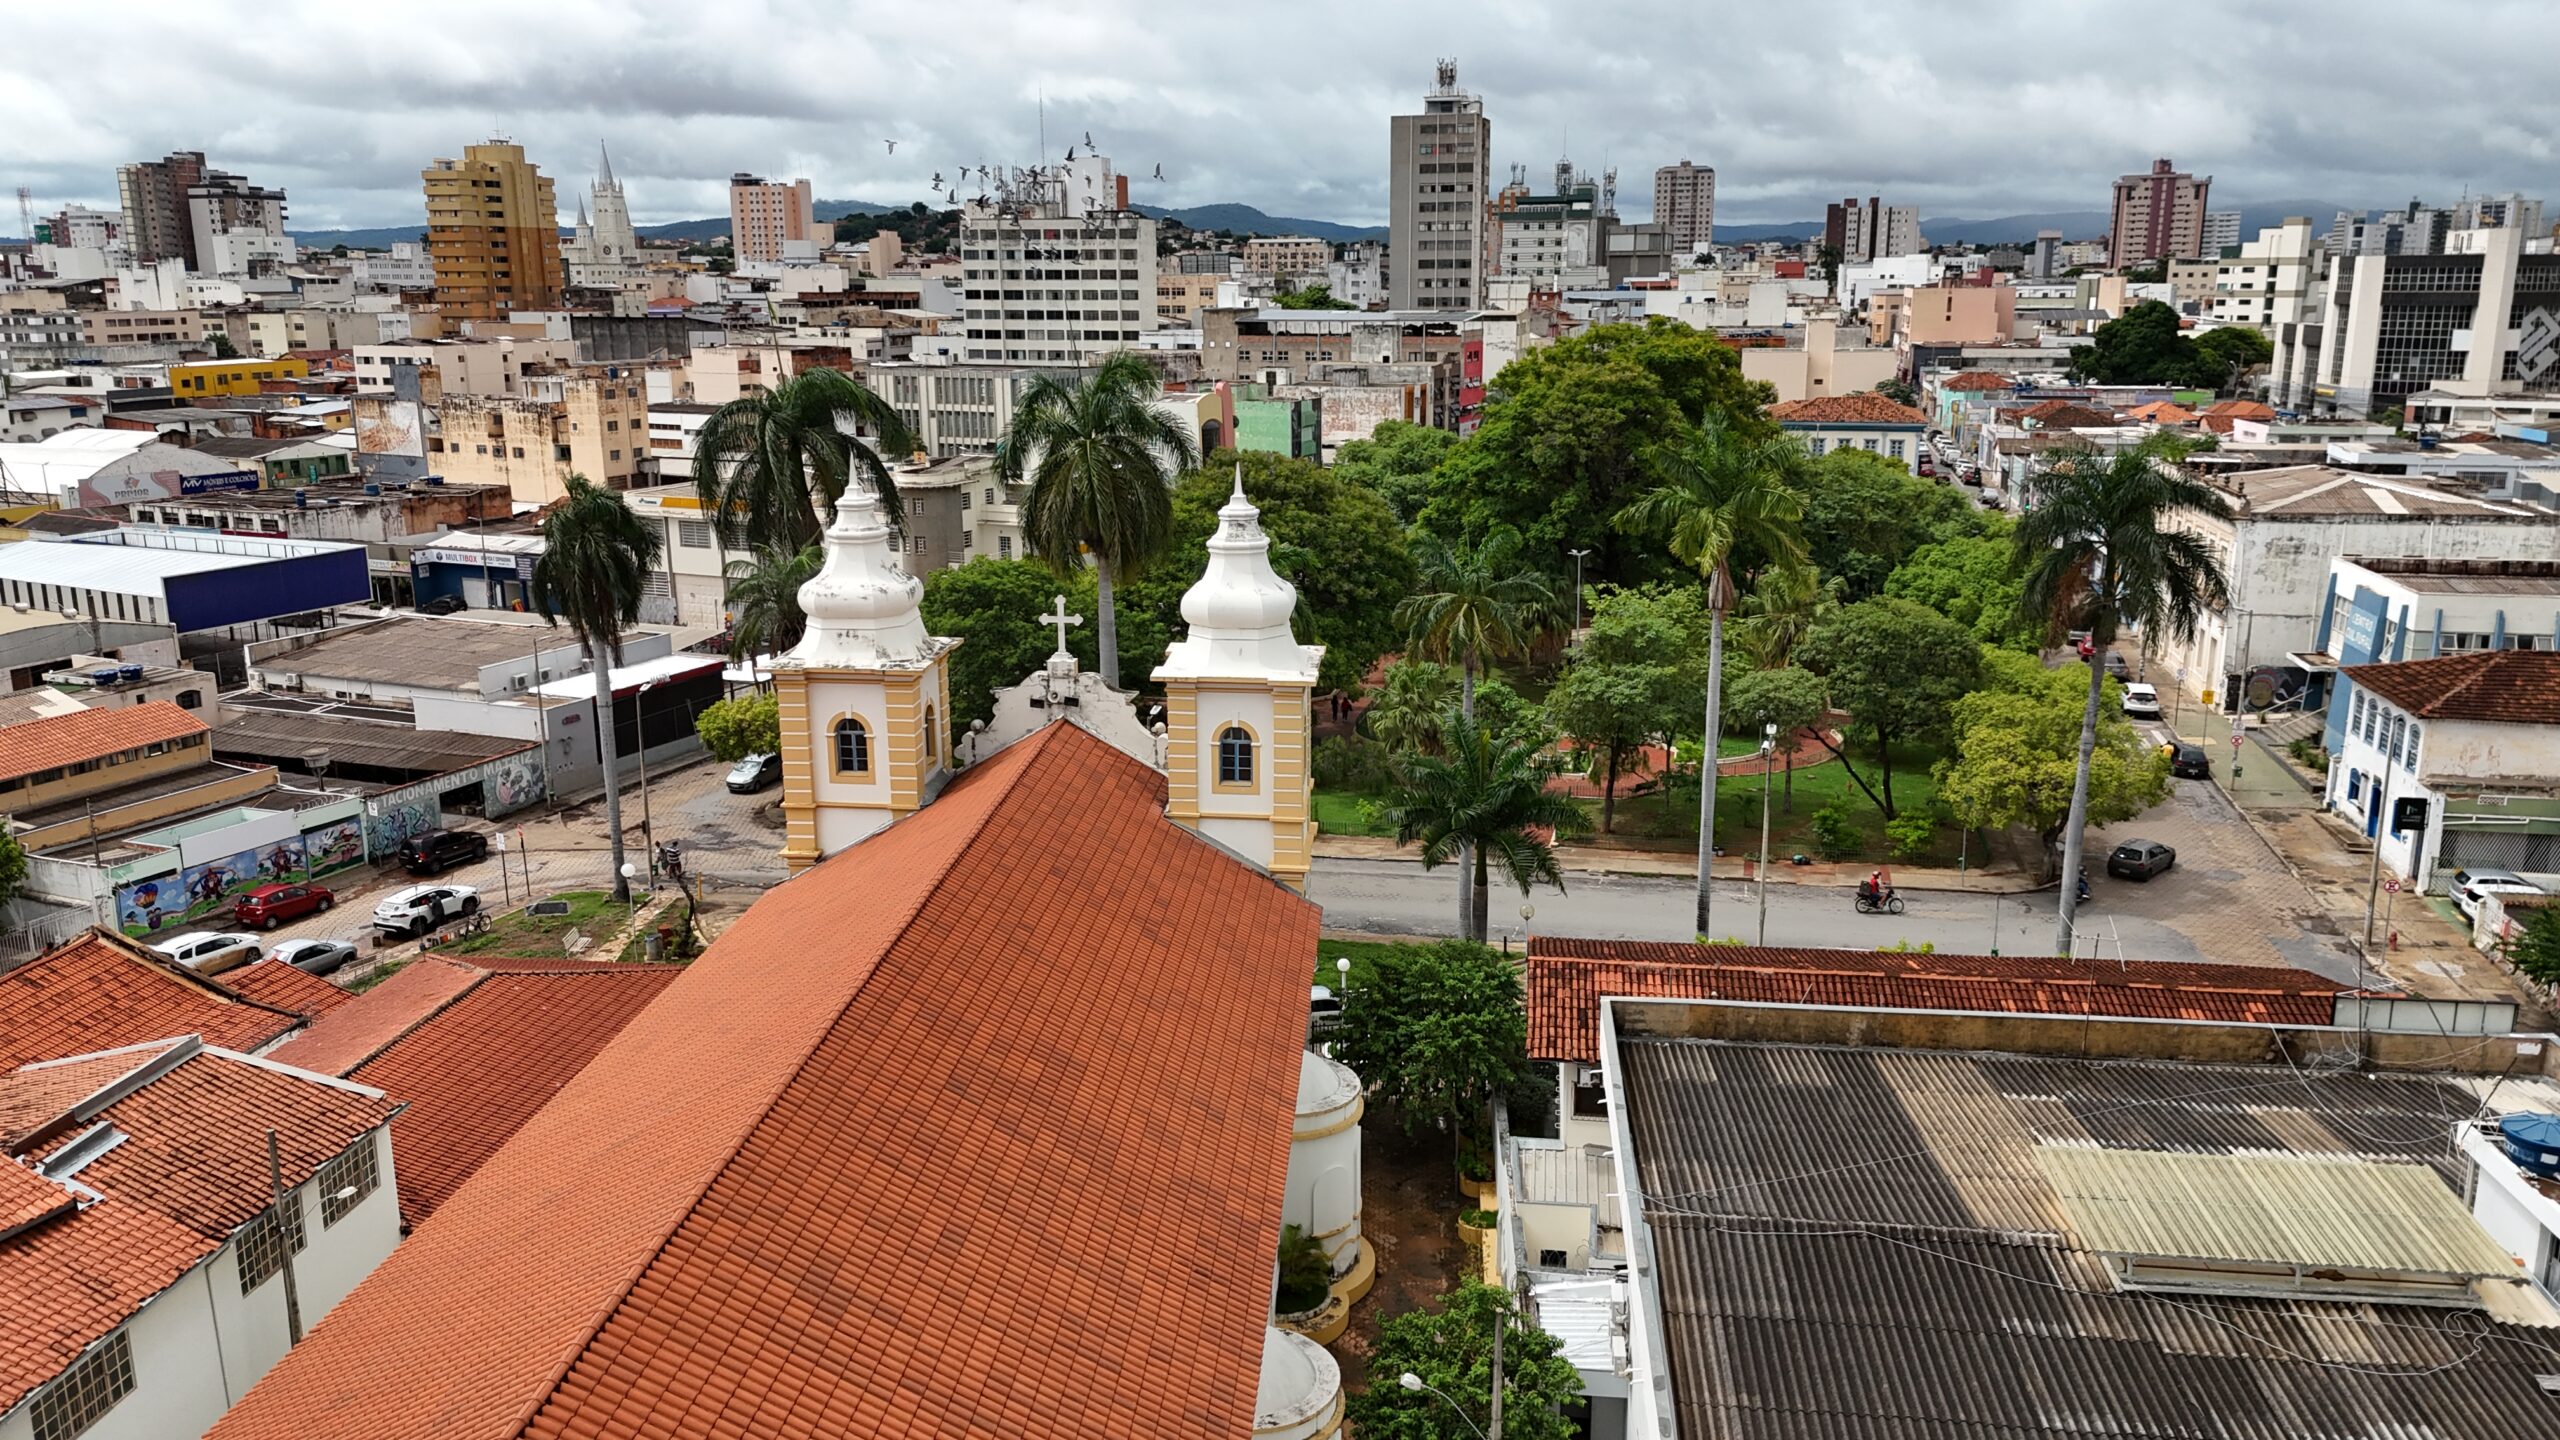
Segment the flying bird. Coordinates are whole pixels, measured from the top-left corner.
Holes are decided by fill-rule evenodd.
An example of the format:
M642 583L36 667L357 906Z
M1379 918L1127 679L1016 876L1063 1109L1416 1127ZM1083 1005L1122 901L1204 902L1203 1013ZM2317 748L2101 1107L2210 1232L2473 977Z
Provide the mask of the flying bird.
M937 192L946 187L941 171L936 171L931 179L930 188Z
M898 142L897 140L884 138L883 142L889 153L893 155Z
M1084 134L1084 144L1089 153L1095 148L1095 143L1088 129Z
M1162 181L1166 178L1164 174L1162 165L1159 163L1154 166L1154 172L1152 178L1157 181Z
M1075 147L1071 144L1064 157L1067 162L1072 162L1075 158Z

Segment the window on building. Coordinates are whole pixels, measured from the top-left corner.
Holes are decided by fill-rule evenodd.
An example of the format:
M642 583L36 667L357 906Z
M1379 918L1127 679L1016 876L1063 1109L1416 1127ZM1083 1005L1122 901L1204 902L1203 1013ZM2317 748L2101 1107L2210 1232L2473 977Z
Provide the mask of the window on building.
M321 1209L324 1228L333 1226L364 1202L379 1186L379 1172L373 1137L369 1134L336 1158L321 1166L314 1179L321 1198Z
M70 1440L88 1430L136 1387L129 1334L120 1328L61 1373L30 1406L32 1440Z
M1217 742L1217 784L1223 787L1250 787L1254 785L1254 741L1250 733L1240 726L1231 725L1220 732Z
M287 1252L299 1254L306 1248L306 1232L300 1195L298 1190L253 1218L239 1230L237 1254L241 1294L249 1294L282 1269Z
M999 558L1008 559L1012 557L1013 549L1013 544L1011 536L998 536Z
M871 772L871 753L870 738L867 728L859 718L847 717L834 724L833 734L835 771L840 775L863 776Z
M2407 727L2405 767L2409 773L2415 774L2417 763L2420 733L2420 726L2413 721Z
M2351 801L2359 800L2362 786L2362 776L2360 771L2351 770L2348 777L2347 792L2347 798Z
M1890 441L1890 457L1896 460L1902 460L1906 458L1906 440L1896 438Z
M938 757L938 723L936 707L930 704L924 709L923 749L924 757L930 762Z
M1811 442L1811 454L1816 457L1820 457L1826 452L1827 442L1824 437L1815 437Z
M708 521L678 520L677 525L679 545L689 548L710 548L712 544L712 528Z

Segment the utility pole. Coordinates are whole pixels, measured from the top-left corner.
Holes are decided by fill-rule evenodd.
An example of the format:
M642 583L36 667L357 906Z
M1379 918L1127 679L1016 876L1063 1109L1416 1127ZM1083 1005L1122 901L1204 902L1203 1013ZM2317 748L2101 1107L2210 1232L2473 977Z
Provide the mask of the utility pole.
M1492 1350L1492 1387L1486 1440L1500 1440L1502 1432L1502 1409L1504 1385L1503 1368L1503 1348L1504 1332L1507 1327L1507 1313L1503 1310L1496 1311ZM1504 1303L1508 1304L1508 1291Z
M289 1347L297 1347L304 1335L293 1258L294 1253L293 1232L285 1227L283 1207L287 1198L282 1182L277 1132L271 1127L266 1131L267 1153L270 1171L272 1216L282 1260L281 1268L289 1334Z

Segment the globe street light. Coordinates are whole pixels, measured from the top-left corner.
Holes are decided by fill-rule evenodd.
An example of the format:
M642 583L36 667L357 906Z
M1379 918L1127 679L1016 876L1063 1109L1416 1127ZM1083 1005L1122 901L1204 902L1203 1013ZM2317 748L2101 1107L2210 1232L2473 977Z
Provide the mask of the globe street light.
M1759 754L1763 764L1763 818L1758 866L1758 945L1766 946L1766 930L1767 869L1769 860L1770 804L1770 774L1778 727L1773 723L1764 724L1764 737L1759 748Z
M625 861L619 868L619 872L625 884L626 895L629 905L629 913L636 916L636 893L629 884L639 873L638 867L633 862Z
M1399 1385L1408 1392L1418 1393L1426 1391L1442 1399L1481 1440L1485 1432L1466 1413L1458 1403L1444 1392L1422 1380L1417 1374L1409 1371L1399 1377Z
M1575 561L1575 630L1579 631L1583 626L1582 599L1582 560L1593 551L1586 549L1569 549Z

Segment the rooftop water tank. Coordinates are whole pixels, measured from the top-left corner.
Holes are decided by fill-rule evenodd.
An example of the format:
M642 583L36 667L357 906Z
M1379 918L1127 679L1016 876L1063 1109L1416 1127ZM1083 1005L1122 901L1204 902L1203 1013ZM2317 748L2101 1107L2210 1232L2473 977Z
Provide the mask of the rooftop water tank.
M102 686L110 686L118 683L120 671L114 667L103 667L88 672L91 683Z
M126 664L118 666L118 679L123 683L138 683L144 678L145 666L138 664Z
M383 493L382 486L378 483L369 482L363 486L363 493L370 497L378 497Z
M2520 1113L2506 1116L2499 1122L2499 1130L2508 1157L2528 1174L2547 1179L2560 1179L2560 1116L2538 1113Z

